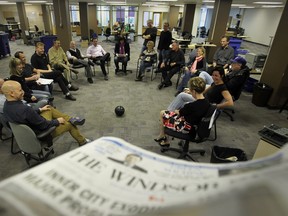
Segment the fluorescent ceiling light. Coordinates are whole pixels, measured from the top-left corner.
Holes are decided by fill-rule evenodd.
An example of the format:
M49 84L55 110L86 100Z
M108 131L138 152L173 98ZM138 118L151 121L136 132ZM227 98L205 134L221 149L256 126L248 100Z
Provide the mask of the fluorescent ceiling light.
M283 2L252 2L255 4L267 4L276 5L283 4Z
M161 2L159 1L164 2L174 2L178 0L150 0L155 2L156 1Z
M214 6L206 6L206 8L210 9L214 8Z
M17 2L12 3L10 2L0 1L0 5L15 5L16 3Z
M201 3L214 3L216 1L209 0L205 0Z
M285 6L282 5L264 5L260 7L264 8L280 8Z
M246 9L251 8L256 8L253 6L245 6L241 7L238 8L245 8L243 9L248 8Z
M230 6L235 7L243 7L247 5L243 4L233 4Z
M47 1L27 1L27 3L47 3Z

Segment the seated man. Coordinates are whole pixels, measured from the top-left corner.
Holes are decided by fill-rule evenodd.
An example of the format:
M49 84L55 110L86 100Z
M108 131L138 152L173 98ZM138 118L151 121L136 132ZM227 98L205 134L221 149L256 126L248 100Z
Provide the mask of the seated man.
M71 41L70 44L70 48L66 53L67 56L70 63L70 64L77 65L83 65L85 68L87 79L87 80L89 83L93 83L92 74L91 66L95 66L94 65L90 60L84 60L85 57L84 56L78 48L76 48L76 44L75 41Z
M69 83L62 74L61 71L56 70L51 68L50 63L49 65L49 60L48 56L44 53L44 43L40 42L37 42L35 48L35 52L31 57L31 63L34 68L40 72L43 77L49 79L53 79L54 82L57 82L62 91L65 96L65 98L69 100L76 101L76 98L69 92L72 91L77 91L79 88Z
M105 66L105 62L107 62L108 61L110 57L110 53L106 52L102 47L102 46L98 44L98 40L97 38L93 38L92 43L92 45L88 47L87 52L87 54L86 54L88 58L92 59L95 64L98 61L100 61L100 66L105 80L108 80L108 77Z
M144 50L140 55L140 64L138 76L135 80L136 81L142 81L142 80L144 76L145 68L152 66L157 60L157 53L154 48L154 42L152 41L148 41L147 44L147 49Z
M163 87L167 87L172 85L171 79L175 73L176 73L181 70L181 66L185 64L185 60L183 51L179 48L179 43L176 41L175 40L172 44L172 48L169 52L167 56L164 60L160 66L159 72L162 72L162 76L163 80L158 86L158 89L162 89Z
M61 46L61 44L59 40L55 40L53 43L53 46L48 50L48 54L50 63L52 66L52 68L54 68L63 72L65 77L68 82L70 81L71 71L77 74L78 74L78 71L70 68L70 64L64 51Z
M234 49L230 46L229 45L229 37L225 36L222 36L221 39L220 44L221 42L221 47L218 48L215 53L213 57L213 65L208 70L208 72L210 75L214 67L218 66L219 67L223 67L223 69L228 69L228 68L231 63L231 61L234 57Z
M26 60L26 58L23 51L17 51L14 55L14 57L20 59L20 60L22 63L23 69L22 73L25 78L26 83L29 88L33 90L38 90L50 92L51 95L52 93L53 86L52 84L48 85L39 85L37 81L41 76L40 70L35 69L32 65L27 63Z
M64 114L50 106L45 106L40 108L36 111L30 107L22 103L23 95L23 91L20 84L15 81L5 81L1 89L4 94L6 98L3 110L5 116L9 122L28 125L36 134L49 128L56 125L56 129L52 133L52 137L58 136L68 131L74 139L78 142L79 146L84 145L91 140L85 138L79 131L76 125L83 125L85 121L84 119L72 118L68 115Z
M115 75L118 71L119 73L119 62L122 62L123 70L124 73L126 73L127 62L130 60L130 47L129 43L127 43L124 37L119 37L119 42L115 44L114 52L115 54L114 61L116 69L115 70Z

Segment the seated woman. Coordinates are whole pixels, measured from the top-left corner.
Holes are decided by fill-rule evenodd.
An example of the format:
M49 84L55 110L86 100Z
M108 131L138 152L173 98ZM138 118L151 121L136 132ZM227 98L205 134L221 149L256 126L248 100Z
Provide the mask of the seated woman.
M192 59L191 58L191 62L192 62L190 66L185 68L185 73L180 84L178 85L177 90L177 94L181 93L186 86L187 88L187 84L190 78L195 76L199 76L200 72L202 71L206 71L206 64L205 53L205 49L204 47L201 47L197 48L196 56Z
M115 44L114 53L115 53L114 60L115 65L116 69L115 68L115 73L116 75L118 71L119 73L119 62L122 62L123 70L124 73L126 73L127 62L130 60L130 47L129 43L127 43L124 37L119 37L119 42Z
M160 113L160 132L158 138L154 139L162 147L168 147L170 146L168 138L164 132L164 127L172 129L176 131L189 133L190 130L193 129L193 125L198 125L202 118L208 110L210 103L204 97L203 93L205 89L206 85L203 79L198 77L194 77L189 80L189 90L195 101L190 103L185 104L184 107L179 110L175 110L171 111L167 110L162 110Z
M48 103L51 97L51 95L49 92L43 91L33 90L29 89L26 83L25 78L23 75L22 70L23 72L23 65L20 59L16 58L12 58L10 61L9 65L10 71L10 80L12 80L16 81L21 84L21 86L24 92L24 100L28 103L38 103L33 105L38 106L36 107L44 105Z
M221 109L226 107L233 106L233 100L231 95L227 89L225 83L224 84L225 77L225 73L223 68L221 67L217 67L213 69L212 73L212 77L213 81L212 85L207 88L206 89L204 93L206 99L211 103L216 105L218 109ZM185 104L191 102L195 101L195 98L191 94L190 90L185 89L184 92L180 93L171 103L168 107L167 110L171 111L182 108Z
M142 81L143 77L144 77L144 73L146 68L152 66L157 60L157 53L154 48L154 42L152 41L148 41L146 46L147 46L146 50L143 51L140 56L140 64L138 76L135 80L136 81Z

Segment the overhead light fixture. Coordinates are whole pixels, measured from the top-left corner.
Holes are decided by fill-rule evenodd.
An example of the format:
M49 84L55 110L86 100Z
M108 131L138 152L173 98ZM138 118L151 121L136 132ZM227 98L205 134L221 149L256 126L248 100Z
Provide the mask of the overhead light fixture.
M253 6L243 6L238 8L242 8L245 9L246 8L247 9L252 8L256 8Z
M154 1L153 2L157 1L158 2L176 2L177 0L151 0L151 2Z
M47 3L47 1L27 1L27 3Z
M209 9L211 9L215 7L213 6L208 5L210 6L204 6Z
M111 4L126 4L126 0L102 0L103 2Z
M211 0L203 0L202 4L203 3L215 3L215 1Z
M4 1L0 1L0 5L13 5L17 3L15 2L11 3L13 2Z
M235 7L243 7L247 5L245 4L233 4L230 6Z
M266 4L271 5L269 4L273 5L276 5L283 4L283 2L253 2L253 4L262 4L266 5L264 4L268 5Z
M264 5L260 7L264 8L280 8L285 6L282 5Z

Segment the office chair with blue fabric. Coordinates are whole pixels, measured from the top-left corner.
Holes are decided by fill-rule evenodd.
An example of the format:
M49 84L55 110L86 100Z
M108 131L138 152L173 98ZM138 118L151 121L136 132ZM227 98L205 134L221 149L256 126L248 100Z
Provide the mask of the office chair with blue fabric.
M174 130L168 128L164 128L164 130L165 134L181 140L179 143L179 148L168 148L162 147L161 150L162 153L169 151L180 153L178 157L178 159L197 161L196 159L192 158L191 154L196 153L197 153L203 156L205 154L205 150L201 149L195 149L189 150L189 143L192 142L197 143L201 143L208 140L213 141L217 139L216 121L220 114L220 113L214 105L210 105L206 114L201 120L199 124L192 129L191 129L190 133L186 133L178 132ZM210 139L209 138L212 127L214 127L214 138Z

